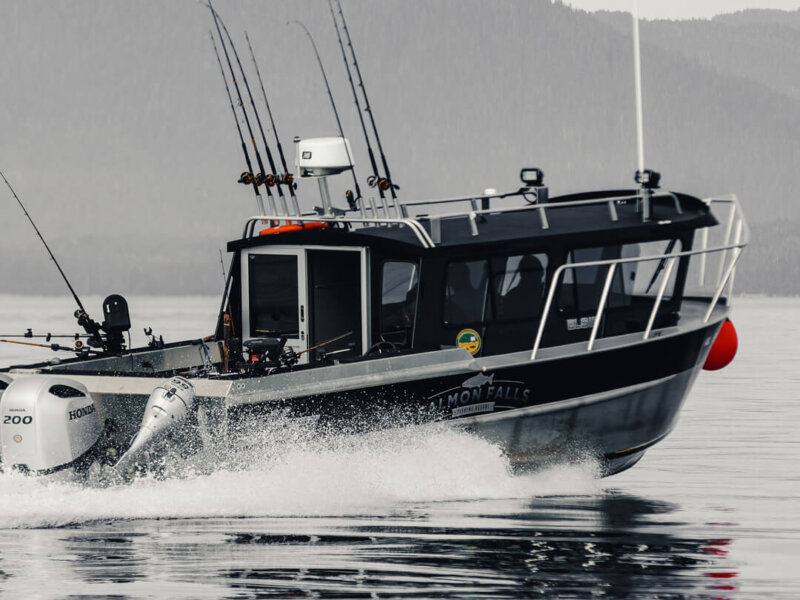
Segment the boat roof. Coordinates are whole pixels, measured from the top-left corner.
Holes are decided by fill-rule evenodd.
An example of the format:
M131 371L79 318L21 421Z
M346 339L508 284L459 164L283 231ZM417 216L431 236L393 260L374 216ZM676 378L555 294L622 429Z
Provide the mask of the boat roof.
M547 204L533 204L493 210L474 209L468 212L418 215L413 217L434 243L428 247L412 227L401 226L398 220L387 220L387 224L352 228L352 224L333 218L326 219L331 225L326 229L313 229L268 235L254 235L228 243L229 251L268 245L392 247L412 253L462 250L469 251L481 246L488 249L501 245L503 249L545 247L555 243L583 247L631 241L672 238L687 230L716 225L717 221L711 213L708 204L696 197L676 192L659 192L651 197L651 219L642 220L641 190L606 190L553 197Z

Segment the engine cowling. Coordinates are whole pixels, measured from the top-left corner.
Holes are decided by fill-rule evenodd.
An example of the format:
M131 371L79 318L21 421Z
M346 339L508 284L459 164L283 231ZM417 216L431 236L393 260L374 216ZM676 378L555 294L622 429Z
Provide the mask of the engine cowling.
M140 429L128 449L118 462L116 468L123 471L131 465L139 455L155 443L184 423L192 409L195 397L195 390L193 384L188 380L179 376L175 376L155 388L151 394L146 405Z
M5 467L14 467L33 472L52 472L69 466L82 458L93 449L100 438L103 430L96 407L86 387L78 382L61 376L24 376L13 380L0 396L0 442L2 461Z

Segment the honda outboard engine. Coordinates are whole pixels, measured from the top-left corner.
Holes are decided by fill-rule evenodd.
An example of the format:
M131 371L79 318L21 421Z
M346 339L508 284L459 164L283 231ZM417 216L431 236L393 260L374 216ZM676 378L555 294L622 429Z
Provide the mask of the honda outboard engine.
M175 376L154 389L145 408L142 424L139 431L128 449L115 466L115 468L124 472L134 462L136 458L151 446L155 442L163 438L186 420L194 404L195 392L193 384L183 377Z
M90 461L103 431L95 405L86 387L72 379L56 376L25 376L13 380L0 395L0 454L5 467L43 474L51 473L72 466L77 466Z

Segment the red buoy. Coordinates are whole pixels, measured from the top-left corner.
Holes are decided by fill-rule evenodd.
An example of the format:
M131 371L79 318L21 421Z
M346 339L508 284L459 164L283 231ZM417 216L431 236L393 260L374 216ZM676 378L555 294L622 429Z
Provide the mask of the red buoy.
M710 371L722 369L732 361L736 354L738 347L738 337L733 323L728 319L726 319L719 331L702 368Z

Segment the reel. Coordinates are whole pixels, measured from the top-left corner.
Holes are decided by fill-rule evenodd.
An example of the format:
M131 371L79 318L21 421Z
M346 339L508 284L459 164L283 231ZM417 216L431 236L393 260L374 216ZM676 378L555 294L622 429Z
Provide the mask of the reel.
M398 185L394 184L388 179L384 177L379 177L372 175L367 178L367 183L369 187L374 188L376 187L381 190L384 191L391 189L398 190L400 189Z

